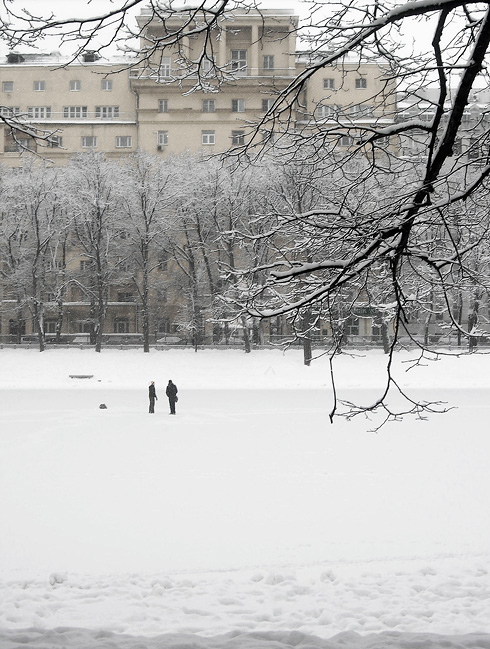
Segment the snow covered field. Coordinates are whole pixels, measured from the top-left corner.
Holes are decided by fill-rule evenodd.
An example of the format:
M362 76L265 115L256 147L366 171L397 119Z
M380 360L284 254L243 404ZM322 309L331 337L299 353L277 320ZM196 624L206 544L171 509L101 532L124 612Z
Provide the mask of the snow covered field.
M326 357L305 368L299 351L261 351L246 355L240 351L105 351L51 349L44 351L3 348L0 357L0 648L131 649L284 649L288 647L356 649L398 647L490 647L490 366L489 355L443 359L410 369L414 354L400 352L395 363L396 379L415 396L446 401L456 408L443 415L388 424L375 434L366 418L329 423L332 396ZM378 393L386 358L377 350L353 356L341 355L337 367L339 397L369 403ZM170 377L180 387L176 417L169 417L164 389ZM154 415L148 415L148 383L154 379L159 397ZM79 380L69 375L93 375Z

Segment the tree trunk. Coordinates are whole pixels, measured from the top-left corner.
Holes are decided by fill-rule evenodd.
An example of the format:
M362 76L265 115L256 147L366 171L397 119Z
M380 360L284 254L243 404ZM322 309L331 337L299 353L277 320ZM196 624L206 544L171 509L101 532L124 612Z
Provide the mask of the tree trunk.
M311 337L309 333L304 337L302 339L304 365L310 366L312 358L312 346Z
M383 350L385 354L389 354L390 352L390 340L389 335L388 326L387 322L383 319L382 318L381 325L381 331L383 347Z
M250 353L251 351L250 335L249 333L248 324L245 316L241 316L243 331L244 349L245 353Z

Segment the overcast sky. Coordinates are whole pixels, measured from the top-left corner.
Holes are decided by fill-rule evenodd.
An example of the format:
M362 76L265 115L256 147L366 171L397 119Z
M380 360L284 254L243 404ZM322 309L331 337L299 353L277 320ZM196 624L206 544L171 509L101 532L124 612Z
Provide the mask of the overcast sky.
M77 17L85 17L91 15L99 15L110 9L121 7L126 0L88 0L84 2L76 2L72 0L13 0L9 5L17 12L24 8L37 15L41 14L46 16L51 13L60 18ZM417 49L426 46L432 37L433 27L423 22L407 24L404 30L407 35L407 41L414 39L418 45ZM311 9L311 4L303 0L262 0L261 5L265 8L289 9L300 14ZM51 37L37 44L38 49L43 52L56 51L60 49L59 38ZM137 15L147 3L143 2L132 11L133 16ZM8 51L7 46L0 41L0 53L5 55ZM106 56L117 54L117 49L113 47L105 52ZM69 54L75 49L71 46L69 50L65 49L63 51ZM20 51L27 51L27 48L16 48ZM5 11L0 8L0 15L4 15ZM135 26L135 20L130 21ZM185 5L185 0L181 0Z
M14 0L10 4L12 10L19 14L23 8L35 15L49 16L51 13L60 18L74 18L100 15L109 10L121 7L126 0L88 0L84 2L75 2L71 0ZM290 0L286 2L282 0L262 0L260 5L266 8L289 9L297 13L309 5L302 0ZM56 51L60 49L59 38L51 37L38 43L38 50L45 52ZM130 13L135 17L147 3L143 2ZM4 54L8 53L8 47L0 41L0 53ZM5 11L0 4L0 16L4 17ZM118 52L113 48L109 53L114 54ZM185 5L186 0L182 0L181 4ZM136 24L133 18L132 25ZM21 51L22 47L17 49Z

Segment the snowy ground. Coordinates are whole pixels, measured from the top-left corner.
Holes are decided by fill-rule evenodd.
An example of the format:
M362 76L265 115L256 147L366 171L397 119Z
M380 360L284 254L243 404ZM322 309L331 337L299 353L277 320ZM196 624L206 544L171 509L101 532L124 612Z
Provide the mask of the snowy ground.
M410 369L412 354L400 352L395 365L397 379L415 396L446 401L457 408L443 415L389 424L375 434L366 419L328 421L332 401L327 358L319 359L310 369L303 366L300 352L261 351L246 355L239 351L106 351L1 349L0 364L0 649L38 648L95 649L284 649L288 647L332 649L490 647L490 474L489 470L490 356L448 358ZM340 397L370 403L382 382L385 357L377 351L355 356L341 355L337 368ZM169 417L164 389L169 377L180 387L177 417ZM155 415L148 415L147 389L154 379L159 397ZM94 375L89 380L69 377L85 374Z

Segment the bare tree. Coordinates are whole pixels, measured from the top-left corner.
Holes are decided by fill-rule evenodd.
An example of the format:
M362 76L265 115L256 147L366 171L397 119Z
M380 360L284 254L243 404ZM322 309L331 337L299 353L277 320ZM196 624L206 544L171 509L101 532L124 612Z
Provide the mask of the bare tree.
M121 276L120 259L115 242L118 232L116 217L121 194L120 176L120 169L106 161L103 155L95 153L89 153L76 156L69 168L71 192L70 208L72 212L75 235L82 252L80 280L86 294L90 297L91 309L91 338L97 352L101 352L104 324L106 319L110 287L113 279Z
M125 167L126 181L124 185L122 212L125 216L123 227L129 245L128 254L133 262L132 283L138 294L141 304L144 352L150 352L150 324L152 309L152 277L161 264L161 253L166 234L173 228L173 213L177 194L177 184L174 168L179 166L169 158L163 161L142 153L131 156Z
M57 212L53 207L55 199L56 176L54 170L35 167L31 161L15 172L7 173L8 179L5 183L4 199L9 215L3 218L4 267L3 274L11 297L15 299L18 315L18 336L22 328L20 324L28 312L33 324L33 329L36 333L40 352L45 350L45 331L44 322L47 297L47 277L52 268L49 256L49 245L58 229Z

